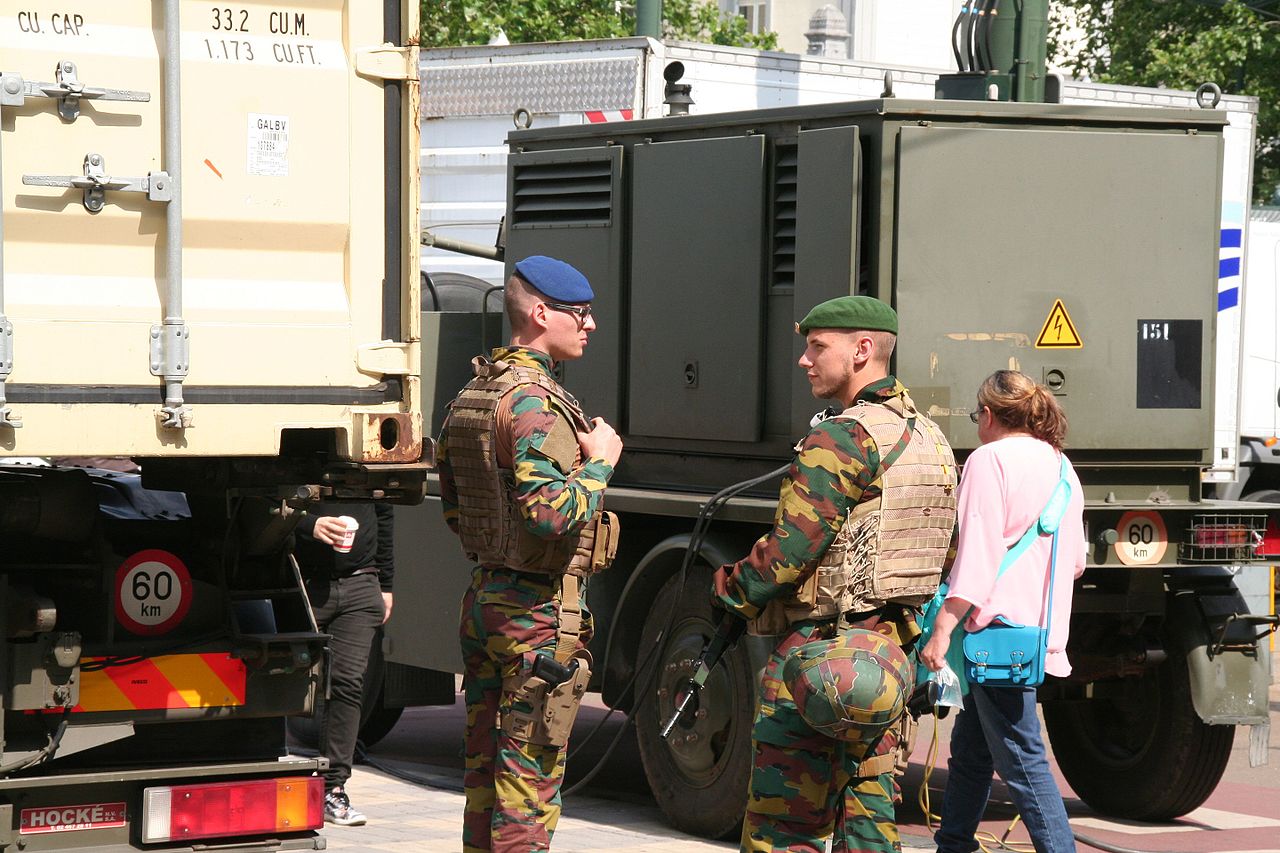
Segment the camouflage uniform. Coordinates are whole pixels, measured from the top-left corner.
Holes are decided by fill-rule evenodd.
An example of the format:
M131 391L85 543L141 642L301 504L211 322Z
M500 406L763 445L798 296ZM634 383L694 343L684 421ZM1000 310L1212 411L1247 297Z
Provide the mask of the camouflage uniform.
M522 742L499 729L499 713L510 713L502 690L504 678L529 672L536 655L553 655L557 641L559 580L552 576L477 565L462 603L459 633L465 669L464 691L467 708L464 784L466 800L463 833L463 851L547 851L561 810L560 788L565 766L566 749ZM561 471L541 447L557 421L567 419L551 401L547 391L535 385L523 385L510 395L510 432L500 418L496 444L499 464L514 471L516 498L531 533L549 539L575 535L599 505L613 467L598 458L589 459L572 471ZM440 436L438 462L445 519L456 534L458 527L458 506L448 447L448 423ZM495 349L491 359L534 368L550 374L552 363L547 355L527 348L511 347ZM591 617L584 603L579 647L584 647L592 633Z
M893 604L848 619L803 620L792 624L764 668L753 736L755 759L741 844L742 851L824 851L826 837L833 835L833 852L901 850L893 803L900 798L892 769L901 734L897 726L854 745L816 733L801 717L781 673L788 653L797 646L855 627L880 632L908 651L913 664L918 627L914 608ZM770 601L789 592L810 577L855 504L879 496L881 455L871 434L854 421L832 420L819 423L804 439L782 486L773 530L758 541L746 559L718 570L714 584L718 603L748 619L756 618ZM865 387L856 400L880 401L906 394L905 389L892 375Z

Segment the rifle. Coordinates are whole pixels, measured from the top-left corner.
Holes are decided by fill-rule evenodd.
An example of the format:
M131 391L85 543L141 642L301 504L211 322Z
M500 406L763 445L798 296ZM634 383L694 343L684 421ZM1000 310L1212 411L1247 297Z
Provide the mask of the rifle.
M694 674L686 683L678 695L674 712L661 728L660 736L664 739L668 738L676 724L685 713L703 688L710 673L724 655L738 641L746 626L746 621L721 609L717 614L716 620L717 626L714 634L703 649L698 658Z

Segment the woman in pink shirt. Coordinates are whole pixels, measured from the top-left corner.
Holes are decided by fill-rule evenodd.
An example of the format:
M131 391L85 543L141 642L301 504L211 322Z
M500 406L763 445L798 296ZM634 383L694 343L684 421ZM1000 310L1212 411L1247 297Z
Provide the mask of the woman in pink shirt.
M1050 391L1019 371L1001 370L987 378L978 389L978 407L972 415L981 444L966 460L958 495L958 550L948 579L949 593L920 659L934 672L943 667L955 627L963 620L965 630L978 631L998 616L1016 624L1045 626L1053 537L1042 536L996 580L1002 557L1038 519L1062 473L1062 447L1068 422ZM993 771L1003 778L1030 834L1037 853L1058 853L1076 849L1062 799L1050 771L1036 710L1036 688L986 686L972 682L952 734L949 774L936 841L939 853L971 853L979 848L975 835L990 793ZM1060 677L1071 673L1066 651L1074 580L1084 572L1083 494L1077 475L1068 462L1065 473L1073 491L1059 527L1046 672Z

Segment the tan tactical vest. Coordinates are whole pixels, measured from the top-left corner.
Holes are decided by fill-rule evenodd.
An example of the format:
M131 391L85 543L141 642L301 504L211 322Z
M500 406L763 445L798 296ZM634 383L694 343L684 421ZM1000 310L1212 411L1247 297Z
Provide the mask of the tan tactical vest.
M474 377L451 403L448 419L448 449L459 505L459 535L465 552L474 562L491 567L504 567L518 571L585 576L602 570L611 563L617 548L618 528L616 515L598 510L577 535L546 540L530 533L515 499L514 471L499 467L495 442L499 407L516 388L532 384L547 390L554 407L563 415L541 446L563 471L571 471L582 462L576 432L591 429L578 402L543 371L479 356L472 360Z
M855 504L815 572L783 605L789 622L871 610L892 602L918 605L932 596L938 587L956 519L956 466L950 446L936 424L916 411L906 394L883 403L859 402L835 418L859 422L875 440L882 461L880 497ZM909 416L916 420L907 448L884 469L884 461L904 437Z

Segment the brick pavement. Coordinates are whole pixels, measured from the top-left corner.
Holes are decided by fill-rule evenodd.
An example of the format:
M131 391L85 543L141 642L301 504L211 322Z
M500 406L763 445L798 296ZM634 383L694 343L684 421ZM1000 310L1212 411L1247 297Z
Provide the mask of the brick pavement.
M458 851L463 797L460 791L412 784L367 766L357 766L347 786L353 804L367 815L370 823L362 827L326 826L324 833L331 851L388 851L392 853ZM656 805L576 796L570 800L555 835L553 850L565 853L684 853L737 850L736 843L707 841L685 835L666 826ZM904 838L904 850L933 850L933 846L920 838ZM443 786L460 784L455 774L430 775L432 781Z

